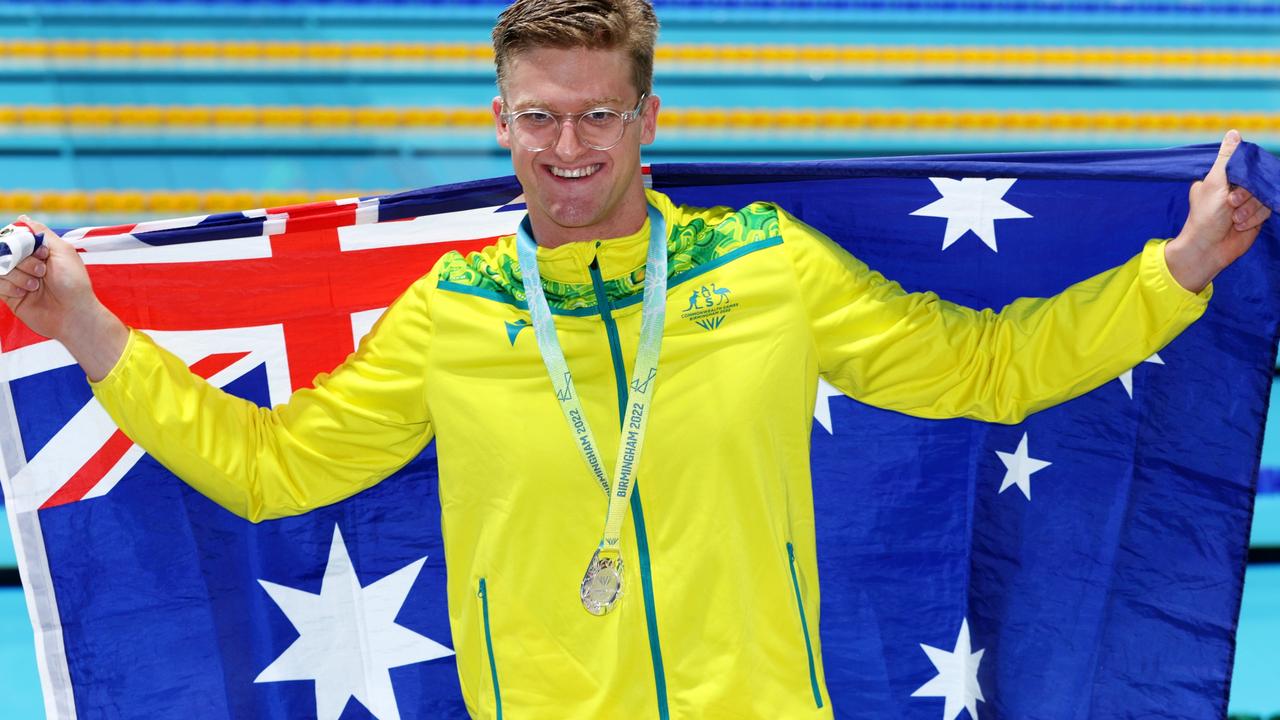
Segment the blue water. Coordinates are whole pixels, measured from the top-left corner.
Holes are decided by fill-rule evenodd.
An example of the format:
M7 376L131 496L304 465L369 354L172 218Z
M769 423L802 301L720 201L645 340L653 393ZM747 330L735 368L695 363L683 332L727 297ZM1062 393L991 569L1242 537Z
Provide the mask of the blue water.
M1280 677L1276 674L1280 665L1280 566L1251 566L1246 572L1243 606L1237 634L1237 649L1230 708L1233 713L1250 713L1265 716L1280 712Z
M22 591L14 588L0 588L0 696L5 718L9 720L24 720L44 717L43 705L34 651L34 638Z

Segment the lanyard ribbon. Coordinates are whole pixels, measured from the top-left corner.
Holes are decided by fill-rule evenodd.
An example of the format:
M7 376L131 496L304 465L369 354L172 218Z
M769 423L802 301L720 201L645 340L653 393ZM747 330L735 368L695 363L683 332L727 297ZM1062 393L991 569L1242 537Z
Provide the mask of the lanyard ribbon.
M665 220L659 211L649 206L650 233L643 298L640 337L624 415L617 459L612 482L602 466L599 452L559 342L537 268L536 247L527 216L517 232L517 249L523 285L537 343L560 406L586 464L609 499L606 520L600 543L588 572L587 581L593 577L593 570L602 556L606 556L617 577L613 595L598 612L589 605L587 609L596 614L608 612L620 591L620 540L621 528L633 490L656 385L655 381L664 327L667 283L667 256ZM602 305L609 301L600 296L596 302ZM582 599L587 603L585 579Z

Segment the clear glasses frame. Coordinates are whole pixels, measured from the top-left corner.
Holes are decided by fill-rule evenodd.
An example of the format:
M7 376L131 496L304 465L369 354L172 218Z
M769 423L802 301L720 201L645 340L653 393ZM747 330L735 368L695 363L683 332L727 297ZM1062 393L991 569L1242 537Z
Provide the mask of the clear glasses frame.
M522 147L531 152L540 152L554 146L561 135L564 121L571 119L577 139L588 147L601 151L609 150L618 145L624 136L627 126L642 116L648 93L643 93L634 109L622 112L606 107L598 107L575 113L556 113L540 108L532 108L515 112L504 112L499 116L507 125L512 136ZM554 119L554 131L544 144L526 142L530 132L546 132L551 127L547 122ZM617 136L607 143L600 143L600 136L586 137L584 133L598 132L613 127L615 122L617 126Z

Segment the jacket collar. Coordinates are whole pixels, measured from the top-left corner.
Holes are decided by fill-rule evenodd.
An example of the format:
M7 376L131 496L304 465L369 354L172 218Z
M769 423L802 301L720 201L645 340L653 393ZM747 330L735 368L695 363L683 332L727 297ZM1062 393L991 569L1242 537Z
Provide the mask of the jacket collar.
M608 280L629 274L645 264L650 231L650 223L647 217L641 227L634 233L623 237L573 242L550 249L539 246L537 250L539 273L546 279L564 283L591 284L590 265L596 260L603 280Z

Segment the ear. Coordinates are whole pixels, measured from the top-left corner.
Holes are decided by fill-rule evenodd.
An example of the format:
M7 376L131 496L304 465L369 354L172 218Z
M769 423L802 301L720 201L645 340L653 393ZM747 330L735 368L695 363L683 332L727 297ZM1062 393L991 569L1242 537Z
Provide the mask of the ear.
M644 113L641 119L642 124L641 131L641 145L647 145L653 143L656 137L656 131L658 118L661 102L660 97L656 95L651 95L646 99Z
M495 126L496 138L499 145L503 148L510 149L511 145L508 125L502 120L503 104L501 96L495 96L492 101L491 105Z

